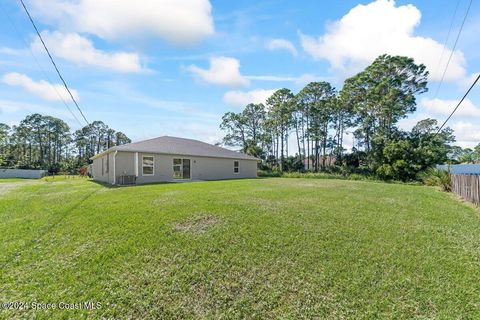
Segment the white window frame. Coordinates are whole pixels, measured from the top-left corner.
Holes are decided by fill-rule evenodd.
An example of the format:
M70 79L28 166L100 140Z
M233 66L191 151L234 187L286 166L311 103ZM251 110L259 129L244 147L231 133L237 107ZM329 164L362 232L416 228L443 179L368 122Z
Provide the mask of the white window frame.
M142 160L141 164L142 170L142 176L154 176L155 174L155 159L154 155L142 155ZM148 167L146 166L144 166L144 161L143 163L144 158L151 158L153 159L152 170L152 174L145 174L144 171L144 167Z
M240 161L238 160L234 160L234 165L233 169L234 167L233 172L235 174L239 174L240 172ZM235 172L235 169L237 169L237 172Z
M175 180L191 180L192 178L192 163L193 163L191 158L173 158L172 161L172 179ZM189 160L190 162L190 178L183 178L183 161L185 160ZM174 175L175 172L173 168L175 167L173 166L180 166L182 174L182 178L176 178ZM176 159L180 159L181 160L181 164L179 165L175 165L174 162Z

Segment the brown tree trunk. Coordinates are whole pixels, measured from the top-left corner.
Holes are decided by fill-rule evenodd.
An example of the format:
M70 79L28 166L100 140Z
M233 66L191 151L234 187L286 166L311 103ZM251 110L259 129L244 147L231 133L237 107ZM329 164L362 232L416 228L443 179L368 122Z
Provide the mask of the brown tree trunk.
M281 153L280 158L281 156L280 167L280 171L283 172L284 162L284 132L282 127L281 132Z

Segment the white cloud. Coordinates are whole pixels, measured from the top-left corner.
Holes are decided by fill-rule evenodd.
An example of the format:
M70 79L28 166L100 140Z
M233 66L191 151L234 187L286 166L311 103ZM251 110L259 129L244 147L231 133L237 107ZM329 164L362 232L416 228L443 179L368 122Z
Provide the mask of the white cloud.
M63 85L57 84L51 84L45 80L35 81L26 75L20 73L12 72L4 75L1 80L4 83L11 86L18 86L43 99L47 101L61 101L60 95L66 102L71 98ZM78 102L79 99L79 95L77 91L70 88L71 93Z
M65 34L57 31L52 33L43 30L42 36L49 49L54 55L69 61L79 64L96 66L121 72L142 72L139 56L135 53L117 52L111 53L96 49L90 40L75 33L69 33ZM35 50L44 50L39 39L36 37L31 47Z
M398 125L399 128L406 131L411 131L414 126L420 121L429 118L433 118L439 121L437 118L429 114L418 112L415 113L410 115L406 118L402 119L399 120Z
M446 125L446 127L449 127L455 131L453 133L456 139L455 145L458 145L464 148L469 147L474 147L480 143L480 124L469 121L461 121L452 122L457 118L452 118ZM417 113L405 119L400 120L398 124L399 128L409 131L420 121L427 118L432 118L437 119L439 127L443 123L447 115L443 114L441 118L433 116L428 113ZM454 108L450 106L449 112Z
M229 91L225 93L223 97L223 101L227 104L234 106L243 107L251 103L255 103L256 104L261 103L265 104L266 100L277 90L275 89L268 90L266 89L255 89L257 90L245 91Z
M270 51L279 50L285 50L292 54L293 56L297 56L297 51L294 45L289 41L285 39L273 39L268 41L267 41L265 45L267 49L272 50Z
M421 106L426 110L431 113L435 115L440 115L445 116L449 115L458 103L458 100L443 100L438 98L434 99L423 98L421 101ZM455 114L456 117L480 117L480 108L474 105L472 101L469 98L465 99L457 110Z
M302 75L294 77L295 76L286 76L266 75L246 76L244 77L250 80L266 81L275 82L293 82L297 85L304 85L310 82L319 81L321 81L325 79L323 78L315 75L309 74L302 74Z
M30 113L37 113L46 114L58 117L65 119L72 120L72 126L76 127L77 123L73 121L74 119L72 115L64 108L55 108L48 105L43 105L31 104L17 101L5 100L0 99L0 114L4 113L5 115L12 114L16 114L20 117L14 117L18 119L25 116ZM14 125L18 125L18 121L10 121L6 123L10 126Z
M15 49L6 47L0 47L0 54L2 54L16 56L20 55L24 53L24 50L19 49Z
M449 126L454 130L454 134L456 137L457 142L455 143L463 147L468 147L472 148L479 144L480 140L480 130L478 125L468 122L460 121Z
M210 60L210 65L209 69L203 69L193 65L186 67L187 71L197 76L207 83L222 85L233 86L249 86L249 80L243 76L240 72L240 62L236 59L228 57L211 57Z
M255 76L246 76L247 79L254 80L264 81L279 82L293 82L297 80L299 78L297 77L285 76L265 75L259 75Z
M296 77L295 83L298 85L305 85L311 82L315 82L322 81L325 79L323 78L315 75L309 74L302 74L302 75L297 78Z
M63 30L90 33L109 40L118 40L151 36L163 39L175 44L186 45L194 44L214 33L214 25L211 13L212 6L208 0L143 0L139 2L134 2L127 0L78 0L74 1L56 0L29 0L34 15L44 22L58 26Z
M329 25L325 34L317 38L300 34L301 41L303 49L315 59L323 59L328 60L334 70L341 71L349 75L359 71L370 63L377 57L382 54L402 55L414 58L416 62L425 64L430 73L430 80L440 80L444 67L451 52L447 47L439 67L438 64L443 48L442 44L430 38L414 35L415 28L420 24L421 12L412 4L396 6L394 0L378 0L366 5L358 5L350 10L345 16ZM454 53L445 77L445 81L453 81L462 80L466 75L464 54L457 49Z
M480 74L480 73L476 72L478 73L473 73L464 79L463 83L460 84L460 87L462 91L466 91L469 89L476 79Z

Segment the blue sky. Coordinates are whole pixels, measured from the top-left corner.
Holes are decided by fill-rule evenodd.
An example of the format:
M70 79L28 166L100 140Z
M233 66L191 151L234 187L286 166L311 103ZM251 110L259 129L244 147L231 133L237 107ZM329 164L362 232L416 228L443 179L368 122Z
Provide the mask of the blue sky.
M238 111L248 102L262 102L274 89L286 87L297 93L308 81L327 80L340 90L345 78L353 75L383 53L408 55L425 64L430 71L429 92L418 97L418 111L401 122L401 127L408 129L417 121L429 117L443 121L480 70L480 53L478 41L480 26L480 3L474 2L442 85L435 96L444 66L449 55L469 1L461 0L447 46L442 50L457 1L260 1L156 0L132 1L54 0L25 0L59 67L89 121L99 120L137 140L168 134L213 142L221 141L222 133L218 128L222 114L228 111ZM64 97L77 118L82 119L65 93L18 0L5 0L0 5L0 122L15 125L28 114L38 112L63 118L74 130L81 126L68 111L59 96ZM480 86L477 86L449 124L455 131L459 146L472 146L480 143Z

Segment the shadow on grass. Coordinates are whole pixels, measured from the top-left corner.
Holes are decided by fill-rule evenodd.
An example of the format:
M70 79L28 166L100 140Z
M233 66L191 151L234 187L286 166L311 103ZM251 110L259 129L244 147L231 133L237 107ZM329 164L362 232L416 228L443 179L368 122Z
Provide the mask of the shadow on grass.
M98 181L91 179L87 181L110 189L123 188L139 187L143 186L156 185L171 184L175 184L178 182L155 182L138 184L134 184L118 185L120 184L113 185L109 183L105 182Z
M73 175L53 175L51 176L46 176L39 179L37 180L39 181L50 182L48 183L65 181L78 180L87 180L91 179L85 176Z
M97 184L103 187L109 188L110 189L121 188L140 187L144 186L161 185L171 185L188 183L187 184L193 183L212 182L233 181L248 180L267 179L269 177L257 177L255 178L240 178L226 179L204 180L199 180L177 181L167 181L151 182L138 184L118 185L120 184L113 185L109 183L100 181L96 181L92 179L89 179L88 182Z
M115 188L124 187L122 186L109 184L109 183L98 181L91 179L89 179L88 182L91 183L96 184L103 187L111 189ZM131 186L136 186L134 185L128 185Z
M79 207L92 196L98 191L94 190L83 196L80 200L68 207L63 210L56 212L56 219L49 225L47 225L39 229L37 234L29 240L19 249L14 252L11 256L6 258L4 261L0 262L0 269L5 269L7 265L19 259L20 256L38 244L41 239L45 237L45 236L65 219L67 215L71 213Z

